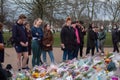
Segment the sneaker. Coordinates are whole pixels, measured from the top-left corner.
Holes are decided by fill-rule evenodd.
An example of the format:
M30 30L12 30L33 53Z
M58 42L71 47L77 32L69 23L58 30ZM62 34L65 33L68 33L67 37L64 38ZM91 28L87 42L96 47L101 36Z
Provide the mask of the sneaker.
M22 68L23 70L27 70L31 69L27 66L27 67Z
M104 53L101 53L101 56L104 56Z
M31 69L27 66L26 69L29 70Z
M21 71L21 69L18 69L18 71Z

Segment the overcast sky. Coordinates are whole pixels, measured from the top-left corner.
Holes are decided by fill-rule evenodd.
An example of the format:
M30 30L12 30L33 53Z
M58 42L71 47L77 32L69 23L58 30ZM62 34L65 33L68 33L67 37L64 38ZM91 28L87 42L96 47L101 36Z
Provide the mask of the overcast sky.
M104 11L103 9L101 13L98 13L98 18L102 20L109 20L109 16L108 15L104 15ZM19 14L25 13L23 14L27 13L25 10L18 8L15 15L13 15L17 18ZM9 8L16 9L17 6L14 2L13 4L13 0L8 0L11 2L7 4L11 4L9 6L11 7ZM106 0L100 0L98 1L103 1L104 2ZM116 0L110 0L113 1L118 1ZM63 16L62 15L62 17L63 17Z

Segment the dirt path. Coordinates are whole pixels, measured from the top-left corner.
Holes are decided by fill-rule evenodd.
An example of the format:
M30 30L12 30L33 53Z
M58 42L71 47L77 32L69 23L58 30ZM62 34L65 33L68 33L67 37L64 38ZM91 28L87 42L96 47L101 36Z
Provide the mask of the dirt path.
M5 59L4 66L5 68L6 64L11 64L16 71L17 69L17 55L14 49L15 48L6 48L5 51L6 55L5 53ZM59 63L62 61L62 55L63 53L60 48L55 48L53 49L55 60L58 64ZM29 67L32 67L31 62L32 64L31 59L32 61L32 56L30 56ZM113 48L105 48L105 51L110 51L111 53L112 49ZM48 55L47 54L47 60L49 64L50 62L50 60ZM85 50L86 50L84 47L84 52L85 54Z

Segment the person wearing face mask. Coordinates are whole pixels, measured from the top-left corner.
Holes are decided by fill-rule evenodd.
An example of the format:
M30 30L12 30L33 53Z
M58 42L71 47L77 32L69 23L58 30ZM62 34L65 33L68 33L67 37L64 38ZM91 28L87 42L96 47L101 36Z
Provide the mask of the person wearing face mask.
M40 18L38 18L34 20L33 27L31 28L32 36L32 46L31 44L32 48L33 55L32 58L32 66L34 67L36 64L38 66L42 64L41 58L42 46L41 42L43 37L43 32L41 27L42 21Z
M99 48L101 51L101 55L104 55L104 45L106 37L106 33L104 29L103 24L100 28L100 30L98 34L99 44Z
M119 39L118 35L119 37L118 32L118 30L116 25L114 25L112 31L112 36L113 48L113 52L117 52L116 51L119 53L118 45Z
M94 25L94 23L90 24L89 25L89 26L87 38L87 43L86 54L87 56L90 52L91 50L91 56L94 56L95 45L96 35ZM85 57L87 57L86 55Z

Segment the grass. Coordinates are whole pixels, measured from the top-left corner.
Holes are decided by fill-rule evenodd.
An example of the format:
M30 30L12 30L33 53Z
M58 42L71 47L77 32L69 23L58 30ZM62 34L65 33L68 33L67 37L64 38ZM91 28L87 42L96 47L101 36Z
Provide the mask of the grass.
M7 42L11 36L11 33L9 32L4 32L3 34L5 44L6 42L6 47L11 47L11 45L7 46Z
M54 47L60 47L61 40L60 39L60 33L58 32L54 34Z
M60 41L60 32L56 32L54 35L53 33L54 37L54 47L60 47L61 42ZM112 37L111 39L111 33L107 33L106 36L105 46L108 47L112 47L112 39L111 41ZM9 39L11 35L12 34L8 32L4 32L3 37L4 35L4 40L6 43L8 39ZM83 46L86 46L87 38L87 34L84 39L85 45ZM10 47L12 46L8 46L6 47Z
M60 33L58 32L54 34L54 47L60 47ZM112 47L112 40L111 33L107 33L106 36L105 47ZM84 39L85 44L83 45L86 46L87 38L87 34Z

